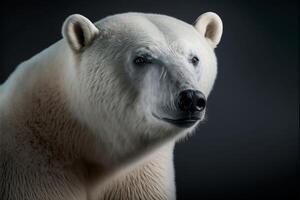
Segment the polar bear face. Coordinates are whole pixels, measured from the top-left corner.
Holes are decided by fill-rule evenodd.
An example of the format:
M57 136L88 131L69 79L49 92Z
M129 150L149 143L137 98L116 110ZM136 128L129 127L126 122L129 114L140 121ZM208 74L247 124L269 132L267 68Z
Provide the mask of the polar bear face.
M213 13L205 13L198 18L193 26L176 19L162 15L134 13L127 13L107 17L93 25L88 19L80 15L72 15L65 22L63 28L63 34L73 55L74 65L73 69L76 79L73 83L74 87L72 102L74 106L77 117L97 134L102 147L112 154L113 160L119 160L141 149L171 138L180 137L191 131L204 117L206 100L213 86L217 71L217 64L214 49L220 40L222 32L222 23L219 17Z

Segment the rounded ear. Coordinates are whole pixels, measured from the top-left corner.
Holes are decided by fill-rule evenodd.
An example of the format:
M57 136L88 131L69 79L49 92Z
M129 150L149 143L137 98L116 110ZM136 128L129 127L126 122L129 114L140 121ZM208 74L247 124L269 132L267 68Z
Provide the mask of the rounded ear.
M83 16L78 14L73 14L68 17L65 21L62 28L62 32L63 36L67 41L70 47L75 51L79 51L91 44L94 38L98 35L99 31L97 28L90 20Z
M202 35L209 41L213 48L217 48L216 47L220 41L222 34L223 30L223 26L222 21L218 15L212 12L206 12L198 17L194 24L194 26L198 32Z

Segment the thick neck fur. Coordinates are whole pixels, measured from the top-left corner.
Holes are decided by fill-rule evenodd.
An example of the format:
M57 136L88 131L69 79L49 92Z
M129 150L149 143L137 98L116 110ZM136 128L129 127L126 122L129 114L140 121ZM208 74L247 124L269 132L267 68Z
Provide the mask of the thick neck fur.
M83 130L70 116L67 109L63 91L61 85L61 73L63 70L57 70L53 69L58 66L56 62L49 66L50 61L55 62L56 58L51 57L52 47L51 47L45 51L50 52L48 56L44 57L43 52L23 63L17 68L16 72L12 75L4 86L8 93L6 98L9 110L6 110L8 114L7 118L13 118L11 127L14 127L13 139L17 145L22 141L24 145L28 142L33 149L39 148L49 150L48 157L52 159L56 158L56 151L61 152L58 154L65 154L60 149L67 146L64 136L70 138L70 134L74 135L74 136ZM55 144L57 149L51 149Z
M101 156L97 150L97 144L93 135L90 130L73 117L68 107L65 89L62 84L66 76L64 67L71 64L59 57L66 54L66 48L62 42L58 42L28 61L21 64L0 90L0 130L6 130L1 132L0 153L1 158L0 167L0 174L16 174L12 177L0 177L8 182L17 182L22 185L21 193L25 198L20 199L67 199L83 199L95 196L89 191L95 187L95 183L100 183L101 178L111 173L96 161L101 160ZM129 195L128 190L123 188L125 183L138 179L141 186L136 190L143 190L144 181L157 185L156 180L166 178L159 173L171 170L159 170L160 164L172 163L172 153L173 145L169 146L167 155L159 153L157 158L146 162L155 167L150 167L145 163L142 168L130 173L120 180L114 179L110 187L96 187L101 193L103 199L109 199L113 192L114 188L120 191L119 195ZM11 188L4 187L6 183L1 182L0 186L4 188L3 196L12 194ZM152 199L165 199L166 193L160 191L161 197ZM152 186L149 191L155 192L161 188ZM29 186L35 183L37 188ZM165 168L171 168L172 174L172 165Z
M0 170L5 170L4 174L15 174L11 177L4 178L8 182L14 182L16 181L24 187L24 198L27 195L38 198L38 188L29 188L25 188L39 179L41 181L40 186L54 190L61 190L69 194L59 194L65 197L74 195L81 196L70 188L76 187L80 191L79 185L86 185L85 182L89 180L90 173L97 177L102 176L105 170L90 161L90 157L94 155L95 143L91 133L71 115L67 105L64 89L62 86L65 71L64 67L63 59L59 58L61 54L57 52L63 50L63 44L57 42L56 44L27 61L21 64L4 85L0 103L1 115L0 119L1 141L0 145L2 165L9 166L8 168L2 166ZM63 185L69 187L60 189L60 182ZM45 193L50 192L45 189ZM30 189L35 190L31 193ZM45 197L50 195L43 194ZM48 187L43 184L49 184ZM5 193L10 194L7 190ZM84 187L80 187L84 191Z

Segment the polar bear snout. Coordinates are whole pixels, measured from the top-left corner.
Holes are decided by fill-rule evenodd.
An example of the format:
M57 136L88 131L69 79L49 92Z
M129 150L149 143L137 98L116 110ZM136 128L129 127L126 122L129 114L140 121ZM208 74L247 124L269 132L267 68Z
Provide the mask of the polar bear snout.
M175 100L176 109L169 113L167 117L158 116L157 114L153 113L153 116L158 119L181 128L187 128L191 127L199 121L202 120L205 113L206 101L205 95L201 92L197 90L193 90L189 89L188 90L184 90L180 92L178 96Z
M189 89L190 90L185 90L179 93L178 102L178 107L181 111L189 113L192 115L194 115L197 113L199 113L205 109L206 103L206 99L203 93L197 90L193 90Z

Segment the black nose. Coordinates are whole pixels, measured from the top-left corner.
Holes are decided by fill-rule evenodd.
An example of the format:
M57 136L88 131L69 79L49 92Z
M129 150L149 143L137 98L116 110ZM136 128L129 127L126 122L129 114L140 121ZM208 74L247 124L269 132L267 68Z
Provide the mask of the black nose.
M203 93L197 90L193 90L189 89L181 92L180 91L178 105L181 111L193 113L197 111L199 112L203 110L205 110L204 109L206 105L206 99Z

